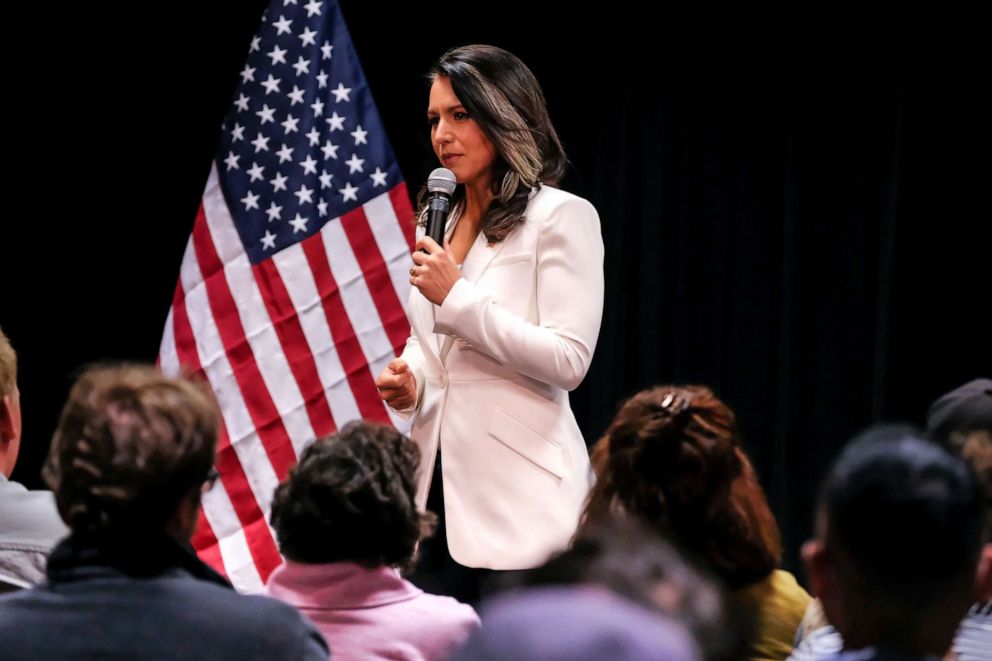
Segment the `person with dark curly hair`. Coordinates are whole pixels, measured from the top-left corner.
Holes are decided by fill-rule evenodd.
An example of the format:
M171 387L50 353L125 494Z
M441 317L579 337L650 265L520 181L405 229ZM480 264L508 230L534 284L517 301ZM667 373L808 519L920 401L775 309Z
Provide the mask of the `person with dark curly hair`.
M350 659L444 659L480 625L474 609L449 597L427 594L400 576L398 568L411 568L419 540L434 529L435 515L419 511L415 503L415 475L420 456L416 444L391 427L355 420L334 435L317 441L306 449L287 480L276 489L270 520L287 563L276 569L267 581L265 593L295 606L315 623L338 657Z
M731 605L752 618L754 627L746 638L744 656L749 659L786 659L792 648L793 636L811 598L790 573L780 569L781 545L778 527L752 465L741 444L732 411L707 388L699 386L662 386L641 391L625 402L592 452L592 463L598 479L590 495L583 526L595 525L600 519L617 515L634 516L697 557L728 587Z
M47 581L34 588L0 598L0 650L4 658L25 660L74 659L326 659L329 651L319 633L297 611L271 598L238 595L227 581L197 558L189 544L197 518L203 489L210 480L219 422L215 403L207 390L189 381L164 377L151 366L126 365L90 368L74 383L53 438L44 474L71 535L56 546L47 563Z

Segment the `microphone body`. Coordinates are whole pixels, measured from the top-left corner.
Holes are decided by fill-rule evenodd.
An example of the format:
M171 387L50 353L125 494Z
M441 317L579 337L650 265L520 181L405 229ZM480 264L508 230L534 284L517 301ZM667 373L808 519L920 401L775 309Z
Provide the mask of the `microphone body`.
M451 195L454 191L457 184L455 174L446 168L437 168L429 174L428 183L429 199L427 211L426 226L426 234L432 238L439 245L443 246L445 228L451 205Z

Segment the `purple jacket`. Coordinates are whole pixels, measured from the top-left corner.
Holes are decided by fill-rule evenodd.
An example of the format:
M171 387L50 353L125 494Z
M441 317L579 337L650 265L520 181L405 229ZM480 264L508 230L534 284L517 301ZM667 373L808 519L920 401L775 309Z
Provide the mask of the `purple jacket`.
M264 593L295 607L310 619L326 639L334 659L383 659L436 660L448 658L481 623L473 608L448 597L427 594L401 577L395 569L388 567L369 569L353 563L306 564L287 561L270 575Z

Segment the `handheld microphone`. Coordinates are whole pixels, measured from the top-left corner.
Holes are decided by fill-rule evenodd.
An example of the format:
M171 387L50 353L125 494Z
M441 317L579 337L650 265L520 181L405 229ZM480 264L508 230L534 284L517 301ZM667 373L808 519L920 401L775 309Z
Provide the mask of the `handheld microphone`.
M426 233L439 245L443 246L445 226L450 210L450 198L456 187L457 183L454 173L446 168L437 168L430 173L428 180L429 199L427 212Z

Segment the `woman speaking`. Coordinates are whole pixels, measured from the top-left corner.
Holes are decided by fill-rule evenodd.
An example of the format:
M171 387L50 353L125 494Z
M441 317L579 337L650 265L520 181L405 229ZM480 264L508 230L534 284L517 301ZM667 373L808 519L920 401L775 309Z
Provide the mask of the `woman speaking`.
M410 271L411 293L409 308L412 330L404 350L376 379L381 396L397 413L414 419L410 437L419 444L423 458L418 478L418 505L437 511L443 522L442 536L422 552L424 564L437 566L437 555L448 554L461 567L512 571L535 566L566 545L575 531L591 481L587 450L569 404L568 392L581 384L592 359L601 322L603 299L603 245L597 211L588 201L555 188L565 172L567 160L534 75L517 57L497 47L477 45L447 51L433 67L427 115L433 149L441 164L453 172L457 181L442 248L420 229ZM429 587L455 594L452 584L478 582L482 572L466 572L452 579L450 575ZM471 590L455 595L473 601ZM420 216L423 221L426 196L422 194Z

